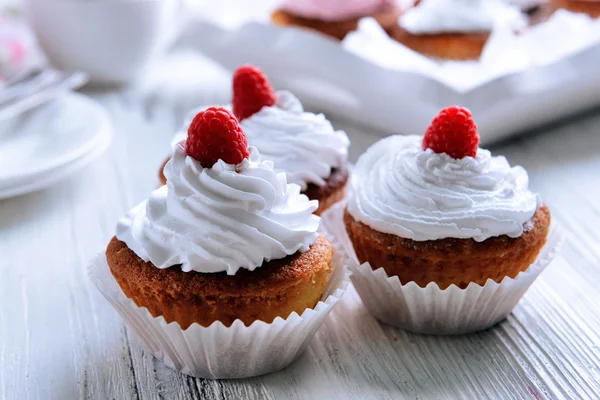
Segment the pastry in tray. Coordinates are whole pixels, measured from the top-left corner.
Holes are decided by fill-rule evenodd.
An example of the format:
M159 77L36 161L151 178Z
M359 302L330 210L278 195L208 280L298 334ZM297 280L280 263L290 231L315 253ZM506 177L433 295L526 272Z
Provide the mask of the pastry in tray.
M588 14L591 18L600 18L600 1L596 0L548 0L551 6L556 9L564 9L571 12L576 13L584 13Z
M234 113L239 120L251 146L255 146L264 157L273 161L276 172L285 172L289 182L299 184L303 192L310 200L319 200L319 208L315 211L318 215L335 203L343 199L349 175L347 164L347 156L350 142L345 132L335 129L323 114L305 112L301 103L294 95L286 91L274 91L263 72L250 64L238 68L234 73L232 107ZM161 167L160 174L161 183L165 184L166 180Z
M420 0L402 15L390 33L393 38L404 45L418 52L433 58L445 60L473 60L479 58L488 39L493 29L501 26L518 32L528 25L527 17L519 8L503 0Z
M401 12L394 0L287 0L272 14L271 19L275 24L283 26L292 26L314 30L334 38L341 40L351 31L356 30L359 20L364 17L371 17L378 21L385 31L390 31L395 24Z

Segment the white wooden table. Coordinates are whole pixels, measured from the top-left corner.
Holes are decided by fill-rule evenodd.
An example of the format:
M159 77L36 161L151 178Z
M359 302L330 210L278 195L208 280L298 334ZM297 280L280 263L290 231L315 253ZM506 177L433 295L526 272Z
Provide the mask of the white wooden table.
M50 189L0 202L0 398L5 399L122 399L315 398L354 399L526 398L531 399L600 398L600 229L600 114L598 110L515 139L492 150L529 169L532 189L540 192L569 237L562 256L543 273L508 319L489 331L458 337L437 337L413 335L378 323L367 312L354 290L350 289L317 334L305 354L290 367L278 373L251 379L227 381L209 381L178 374L166 367L146 352L87 278L85 271L87 261L106 247L119 217L157 186L157 169L166 153L171 136L185 110L202 103L226 102L229 95L229 76L206 61L174 59L134 88L86 92L106 106L114 121L115 139L106 155ZM378 137L349 128L352 160Z

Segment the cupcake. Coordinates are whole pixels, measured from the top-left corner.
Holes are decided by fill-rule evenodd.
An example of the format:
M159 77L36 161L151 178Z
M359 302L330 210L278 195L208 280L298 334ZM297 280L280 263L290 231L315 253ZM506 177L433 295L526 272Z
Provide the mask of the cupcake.
M360 19L364 17L372 17L387 31L391 30L401 12L393 0L329 0L325 1L313 0L287 0L272 15L272 21L276 24L282 26L293 26L317 31L331 37L341 40L350 32L356 30Z
M450 107L441 111L431 124L424 136L393 136L379 141L360 157L354 170L347 206L341 215L349 240L359 262L364 264L353 272L353 281L364 302L375 315L386 322L414 331L429 333L459 333L487 328L505 317L541 269L537 262L548 255L548 248L541 258L541 253L548 240L551 223L550 209L528 187L528 174L522 167L511 167L504 157L495 157L487 150L478 148L479 135L469 110L459 107ZM467 300L475 292L476 304ZM555 248L555 234L550 247Z
M335 203L343 199L349 175L347 159L350 142L345 132L334 129L324 115L305 112L301 103L292 93L285 91L275 92L264 74L258 69L249 65L238 67L234 74L232 108L248 138L249 144L256 147L265 158L274 161L275 172L285 172L288 182L298 184L309 199L318 200L319 204L316 214L318 215ZM163 184L167 181L161 169L160 177ZM186 134L178 136L181 140Z
M550 5L555 9L564 9L571 12L576 13L584 13L588 15L593 18L600 18L600 0L549 0Z
M502 0L420 0L414 7L406 11L399 19L391 34L394 39L413 50L430 57L445 60L478 60L493 29L497 27L507 27L517 32L527 26L527 21L520 9Z
M300 193L300 186L287 183L285 174L274 172L272 162L262 160L256 147L248 147L246 137L234 116L224 108L212 107L200 112L193 120L186 140L177 144L165 170L168 183L153 192L148 200L135 207L118 223L117 232L106 249L106 262L122 293L133 302L133 309L124 306L126 319L158 357L179 370L198 376L215 378L251 376L283 367L293 360L337 300L328 298L340 285L339 270L331 286L332 273L340 264L334 260L334 250L328 239L318 233L320 218L313 213L319 205ZM265 353L255 354L249 346L249 341L262 348ZM232 358L221 354L232 346L236 355ZM189 340L204 338L199 347L190 346ZM153 338L165 336L172 338L158 344ZM289 350L280 350L284 338ZM279 354L268 352L273 345Z

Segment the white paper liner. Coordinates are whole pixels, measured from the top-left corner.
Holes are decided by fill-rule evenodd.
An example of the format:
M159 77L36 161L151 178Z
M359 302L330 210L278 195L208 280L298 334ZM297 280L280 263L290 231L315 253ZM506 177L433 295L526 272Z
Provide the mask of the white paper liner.
M225 327L219 320L206 328L195 323L183 331L177 322L167 323L163 317L154 318L146 308L139 307L124 295L111 273L103 253L95 257L87 268L89 276L96 286L122 317L129 328L134 331L140 340L155 357L179 372L201 378L216 379L243 378L265 374L285 368L302 353L323 321L345 292L349 282L349 272L346 267L351 260L340 243L328 237L334 246L335 252L332 264L333 270L329 283L320 302L312 309L307 309L300 315L294 312L285 319L279 317L269 324L258 320L246 327L241 320L237 320L229 327Z
M534 264L513 279L505 277L500 284L490 279L482 286L471 282L465 290L453 285L442 291L434 281L423 288L412 282L402 285L397 276L389 277L382 267L374 271L368 262L358 265L357 261L350 263L349 267L352 273L351 280L365 305L371 314L384 323L417 333L444 335L454 335L468 333L487 329L507 317L532 283L557 254L564 240L563 234L556 223L552 222L546 243ZM343 222L343 215L346 204L342 202L335 205L322 215L322 224L326 230L337 237L353 260L357 259Z

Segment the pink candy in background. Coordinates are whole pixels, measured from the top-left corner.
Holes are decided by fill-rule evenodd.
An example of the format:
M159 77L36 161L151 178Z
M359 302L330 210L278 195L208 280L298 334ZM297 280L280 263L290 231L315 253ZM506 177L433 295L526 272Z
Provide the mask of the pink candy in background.
M31 54L30 49L32 45L32 40L31 35L25 24L17 17L10 15L0 15L0 84L14 76L27 65L27 59Z
M281 7L281 8L291 13L301 17L319 19L325 21L337 21L367 16L379 10L391 7L396 3L392 0L286 0Z

